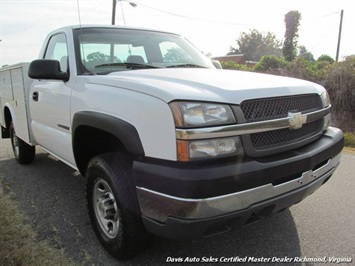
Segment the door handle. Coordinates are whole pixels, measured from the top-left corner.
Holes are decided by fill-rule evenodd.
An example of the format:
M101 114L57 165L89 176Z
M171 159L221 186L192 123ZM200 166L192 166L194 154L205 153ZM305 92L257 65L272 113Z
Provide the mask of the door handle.
M33 101L37 102L39 99L39 92L35 91L34 93L33 91L32 97Z

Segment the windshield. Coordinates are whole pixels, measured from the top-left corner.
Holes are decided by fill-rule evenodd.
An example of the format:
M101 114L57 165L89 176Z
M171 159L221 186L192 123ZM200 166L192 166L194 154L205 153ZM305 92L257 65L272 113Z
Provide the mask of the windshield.
M120 71L136 69L153 68L186 67L214 68L210 60L198 51L194 46L181 36L173 34L143 30L103 28L84 28L75 30L77 55L78 68L79 74L105 74L116 71Z

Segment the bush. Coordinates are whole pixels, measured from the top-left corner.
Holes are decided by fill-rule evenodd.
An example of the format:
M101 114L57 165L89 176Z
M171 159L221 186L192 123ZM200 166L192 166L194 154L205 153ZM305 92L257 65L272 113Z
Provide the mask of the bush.
M333 63L335 62L333 58L331 56L327 55L323 55L325 54L321 55L317 60L319 62L323 61L324 63L324 61L329 63Z
M260 72L268 72L281 69L286 67L288 63L287 62L286 60L280 57L272 55L268 55L270 56L263 56L259 62L254 66L254 70Z
M317 71L316 66L309 61L304 59L304 58L299 57L294 61L288 64L286 69L287 71L287 76L307 80L314 82L318 81L317 75Z
M355 134L354 134L347 132L345 133L344 134L344 145L347 147L355 148Z
M221 64L224 70L225 69L236 70L250 71L253 69L251 68L250 68L244 64L238 64L232 61L220 61Z
M323 82L322 83L329 93L333 107L333 120L334 124L340 127L345 131L355 132L355 123L354 119L355 109L355 55L347 57L343 62L337 63L333 66Z

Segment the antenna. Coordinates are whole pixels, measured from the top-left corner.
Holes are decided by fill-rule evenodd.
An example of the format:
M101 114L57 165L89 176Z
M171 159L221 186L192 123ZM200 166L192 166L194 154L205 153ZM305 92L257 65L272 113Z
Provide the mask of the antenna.
M82 28L80 12L79 0L77 0L77 7L78 13L79 25L81 34L79 36L79 42L81 45L81 58L83 59L81 59L84 66L85 67L86 67L85 62L85 51L83 43L81 37L82 39Z
M78 16L80 28L81 28L81 22L80 11L79 0L77 0L77 4Z
M126 23L124 13L122 1L120 1L121 9L122 16L124 24L125 27L126 25Z

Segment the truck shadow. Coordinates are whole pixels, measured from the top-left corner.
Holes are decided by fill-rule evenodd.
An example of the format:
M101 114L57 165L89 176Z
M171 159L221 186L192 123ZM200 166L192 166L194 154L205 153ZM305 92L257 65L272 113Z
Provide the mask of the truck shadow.
M4 179L14 193L21 209L25 212L38 236L39 240L46 240L54 247L62 249L79 264L90 265L115 265L119 263L105 252L96 238L90 224L89 218L87 214L84 188L85 180L80 174L48 154L44 153L37 153L35 161L31 164L25 166L19 165L14 159L0 160L0 167ZM300 257L301 253L297 229L290 211L287 210L271 217L233 232L209 238L191 241L172 241L156 237L152 238L149 248L146 252L135 258L127 261L119 262L120 265L163 265L169 262L169 258L193 258L201 259L241 257L267 258L278 257Z

